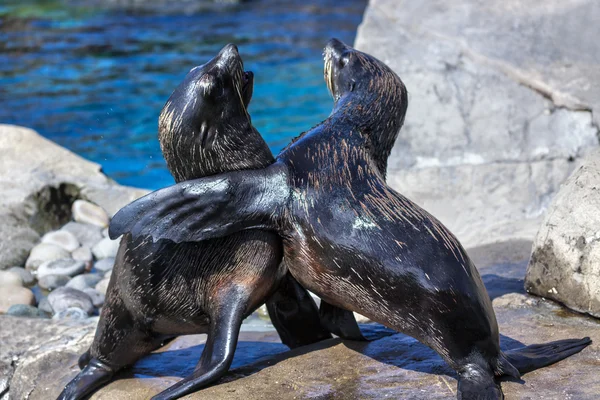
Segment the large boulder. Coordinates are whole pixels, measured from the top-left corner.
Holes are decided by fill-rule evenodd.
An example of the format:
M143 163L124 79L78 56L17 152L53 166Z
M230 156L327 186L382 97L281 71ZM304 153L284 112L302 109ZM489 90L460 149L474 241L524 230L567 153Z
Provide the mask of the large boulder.
M600 151L595 151L584 161L582 166L568 179L555 197L534 242L533 251L527 272L525 284L528 292L559 301L571 308L600 318Z
M466 246L512 238L533 239L545 210L562 182L568 177L588 150L598 146L600 114L600 36L600 2L593 0L552 0L537 2L494 0L487 1L473 0L370 0L354 45L386 62L405 82L410 95L407 117L389 161L388 180L392 186L431 212L451 229Z
M118 185L102 173L100 165L88 161L42 137L34 131L26 128L8 125L0 125L0 224L0 270L15 266L23 266L31 249L40 239L41 235L64 224L71 219L71 206L76 199L86 199L100 206L112 215L124 205L146 193L147 191Z

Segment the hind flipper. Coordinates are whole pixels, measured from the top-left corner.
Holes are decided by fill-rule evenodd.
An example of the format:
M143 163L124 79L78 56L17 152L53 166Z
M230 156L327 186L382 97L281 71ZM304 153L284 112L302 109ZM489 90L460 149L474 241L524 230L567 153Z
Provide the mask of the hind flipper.
M58 400L75 400L82 399L110 381L114 374L114 371L107 365L95 358L92 358L77 376L67 384L57 399Z
M354 316L353 312L334 306L322 300L321 302L319 311L322 325L331 332L341 338L346 340L363 341L368 341L362 334Z
M457 400L503 400L504 396L499 383L497 382L491 369L485 368L475 364L467 364L459 373L457 396Z
M128 232L135 238L141 236L151 236L153 240L168 239L175 242L196 241L226 236L241 230L257 228L276 230L276 223L284 208L290 193L287 181L287 167L281 164L275 164L263 169L232 172L184 182L153 192L131 203L123 208L113 217L109 229L110 238L116 238Z
M294 348L310 344L333 337L321 324L319 311L314 301L310 295L288 272L273 295L266 303L270 318L280 337L283 343L289 347Z
M505 356L512 365L518 369L520 373L525 373L550 365L579 352L589 345L591 341L589 337L581 339L569 339L556 341L543 344L536 344L504 352Z

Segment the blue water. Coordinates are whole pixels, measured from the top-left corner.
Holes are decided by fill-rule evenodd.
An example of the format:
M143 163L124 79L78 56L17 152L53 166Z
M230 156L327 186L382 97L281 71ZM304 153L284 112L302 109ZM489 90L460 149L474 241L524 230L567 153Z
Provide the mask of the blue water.
M330 37L336 37L352 44L367 0L295 0L291 1L259 0L244 2L240 5L209 5L203 0L145 0L140 2L117 0L2 0L0 4L0 122L32 127L46 137L101 165L105 173L122 184L155 189L172 183L157 142L157 117L167 98L191 67L207 61L225 44L231 42L238 44L246 68L255 71L255 88L250 110L254 123L276 154L293 137L317 123L329 114L332 104L323 81L322 48Z

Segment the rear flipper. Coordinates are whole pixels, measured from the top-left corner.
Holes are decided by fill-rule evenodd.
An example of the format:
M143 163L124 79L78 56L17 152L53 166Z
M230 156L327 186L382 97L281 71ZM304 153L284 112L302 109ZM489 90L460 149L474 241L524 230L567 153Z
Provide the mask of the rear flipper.
M319 312L321 318L321 322L328 330L341 338L346 340L367 341L367 339L363 336L352 312L332 305L322 300L321 301Z
M114 371L107 365L95 358L91 358L87 364L77 376L71 381L67 385L56 400L76 400L85 398L87 396L110 381L114 375ZM89 354L89 351L83 354Z
M569 339L556 341L543 344L536 344L504 352L506 359L522 374L553 364L581 351L591 343L591 339L587 337L582 339Z
M111 221L109 232L110 238L116 238L123 234L130 232L134 238L141 236L150 236L155 241L167 239L177 243L188 241L198 241L225 236L242 230L258 228L276 230L277 222L283 211L290 193L287 181L287 166L277 163L263 169L232 172L183 182L151 193L131 203L120 210Z
M292 277L288 272L273 295L266 303L270 318L278 333L283 343L291 348L294 348L310 344L333 337L322 325L319 316L319 311L314 301L308 292Z

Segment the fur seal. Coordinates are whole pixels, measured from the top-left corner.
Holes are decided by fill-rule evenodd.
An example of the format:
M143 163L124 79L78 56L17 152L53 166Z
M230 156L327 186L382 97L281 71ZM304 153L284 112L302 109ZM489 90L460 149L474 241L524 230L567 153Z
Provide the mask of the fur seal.
M458 399L502 399L503 394L497 378L507 376L518 378L521 374L553 363L580 351L592 342L588 338L563 340L504 352L500 350L498 326L490 299L476 268L454 235L430 214L387 186L381 172L382 154L402 126L407 106L406 89L397 75L377 59L332 39L325 48L325 79L335 101L333 112L326 120L304 134L278 156L275 164L260 170L235 172L181 183L152 193L122 209L112 221L109 233L113 236L126 232L151 235L155 240L167 236L176 241L213 238L246 229L262 228L278 232L283 239L286 264L297 280L331 304L360 313L388 327L410 335L432 348L458 373Z
M274 323L284 343L293 348L332 337L323 326L316 305L306 290L300 286L281 263L282 255L282 240L273 232L255 230L236 233L228 237L201 242L174 243L170 241L154 242L148 238L135 238L125 235L121 243L94 341L90 349L80 360L81 373L68 384L59 399L80 399L109 381L116 370L132 365L135 361L175 335L198 333L208 333L207 343L194 373L158 395L156 399L176 398L218 379L227 371L232 360L242 319L251 313L275 292L267 303ZM252 125L247 110L252 94L253 74L244 70L236 45L228 45L211 61L190 71L168 100L159 117L159 142L168 167L177 182L229 171L267 167L274 159L266 143ZM346 311L338 311L334 308L322 318L330 324L341 324L341 331L356 332L358 328L352 314ZM347 319L340 320L339 313Z

